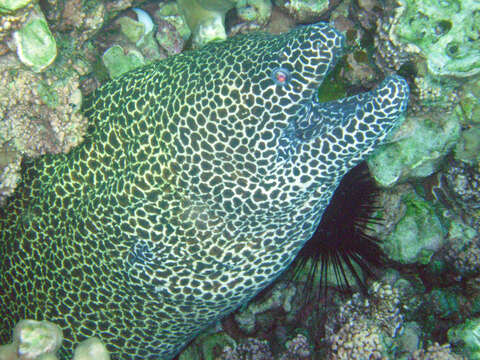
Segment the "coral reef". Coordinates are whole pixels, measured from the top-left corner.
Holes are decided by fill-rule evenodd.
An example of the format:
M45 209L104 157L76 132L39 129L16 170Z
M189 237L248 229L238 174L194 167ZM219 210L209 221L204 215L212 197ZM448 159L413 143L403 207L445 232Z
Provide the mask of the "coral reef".
M80 143L86 130L87 120L80 112L82 100L82 95L79 89L79 80L77 75L64 79L45 78L42 74L35 74L29 71L19 70L17 71L3 71L0 76L0 134L2 175L0 177L1 201L10 194L18 177L19 163L21 156L33 157L48 153L68 152L72 147Z
M10 50L7 44L2 41L9 37L11 33L21 28L27 19L34 6L34 2L30 0L24 0L26 1L10 2L0 2L0 55L2 55Z
M235 315L235 319L239 327L246 333L254 333L256 322L256 316L269 310L279 308L283 309L285 312L289 312L292 307L292 302L297 292L296 288L292 284L288 284L283 282L278 282L271 290L271 296L267 297L264 301L250 303L244 311Z
M376 42L383 50L382 56L396 68L411 58L425 58L429 73L435 76L469 77L480 72L480 47L478 39L480 4L477 0L451 1L438 2L429 0L399 0L393 13L383 20L380 27L382 30ZM392 58L396 59L390 62Z
M451 221L449 232L446 243L445 250L442 254L445 262L451 264L454 271L461 276L465 278L480 274L480 269L478 265L480 262L480 237L474 229L458 221Z
M278 358L281 360L294 360L309 359L311 355L311 346L308 341L307 337L301 334L298 334L292 339L286 342L286 351Z
M457 354L453 353L449 344L439 345L438 342L427 347L427 349L420 349L414 352L410 360L434 360L432 359L439 360L467 360L467 358Z
M110 360L110 356L105 346L97 337L93 337L86 340L80 343L75 349L73 357L73 360Z
M156 38L159 44L167 53L169 55L177 54L184 48L186 41L191 37L191 31L187 24L185 19L180 10L176 2L170 1L159 5L159 9L155 12L154 17L158 26L158 29L156 34Z
M224 360L269 360L273 358L273 356L270 350L268 343L254 338L251 338L246 341L238 345L234 348L229 347L225 347L222 354L221 359Z
M225 17L227 11L235 7L236 0L228 0L224 1L216 0L178 0L181 11L185 17L187 23L192 32L192 37L193 45L198 47L203 45L206 43L215 39L224 39L227 37L224 25Z
M275 5L295 18L298 23L311 22L316 20L328 10L330 5L330 1L326 0L275 0Z
M272 5L270 0L237 0L236 8L237 14L240 20L248 22L253 22L259 25L265 25L269 21L271 14L272 9Z
M381 359L386 356L394 339L400 332L403 326L403 317L401 313L401 302L398 290L385 283L374 282L369 289L369 298L363 298L358 292L340 308L336 317L329 319L326 325L327 335L330 345L329 359Z
M56 58L57 54L57 47L55 39L50 30L47 21L38 5L33 8L25 22L20 29L13 33L13 37L18 57L22 63L29 67L35 72L41 72L51 65Z
M106 6L103 1L93 2L89 2L87 7L82 0L66 0L64 6L55 7L55 10L46 16L58 18L58 21L56 29L63 34L68 34L69 38L74 42L75 46L79 48L87 40L97 34L104 24L105 20L109 15ZM122 2L114 2L119 6L120 6Z
M411 263L418 262L424 264L428 263L433 253L441 248L444 243L444 235L442 225L431 204L424 200L413 192L403 194L402 201L406 206L404 215L398 222L392 232L385 239L381 245L389 258L402 263Z
M146 62L143 56L139 51L135 50L130 50L125 55L125 50L119 45L112 45L102 56L102 61L104 65L108 71L110 78L114 78L119 76L138 67L142 66L146 64Z
M402 125L391 144L387 144L384 148L368 160L369 169L377 182L384 187L390 187L397 183L413 179L426 177L438 170L444 158L455 145L459 138L461 129L459 120L455 113L430 113L422 115L410 115Z
M17 323L14 330L12 343L0 346L0 360L58 360L56 354L63 340L63 336L60 327L53 323L46 321L22 320ZM73 360L110 360L110 357L103 343L97 338L93 337L81 342L74 351Z
M11 344L0 346L0 358L10 360L24 360L47 359L52 360L56 359L55 354L60 347L63 338L61 329L56 325L47 321L22 320L14 327L13 340Z
M33 1L31 0L1 0L0 3L0 15L16 12L16 11L25 7L30 3Z
M276 358L280 360L295 360L310 359L311 354L310 350L310 346L306 337L301 334L297 334L296 337L286 343L286 349L282 354L275 356L273 355L267 342L253 338L250 338L234 347L228 346L225 347L219 359L222 360L270 360Z
M480 360L480 318L476 318L474 319L469 319L463 323L453 328L448 331L448 337L450 342L454 344L458 344L463 350L470 360Z
M452 160L446 168L444 172L444 179L446 187L446 190L452 202L457 205L457 207L461 214L466 220L468 224L478 229L480 228L480 168L477 166L473 166L465 162Z
M265 25L270 18L272 10L271 0L227 0L223 1L217 0L177 0L180 11L184 16L189 27L192 33L192 43L194 47L199 47L210 41L217 39L224 39L228 36L225 27L225 16L228 11L235 8L237 15L239 21L253 22L260 25Z

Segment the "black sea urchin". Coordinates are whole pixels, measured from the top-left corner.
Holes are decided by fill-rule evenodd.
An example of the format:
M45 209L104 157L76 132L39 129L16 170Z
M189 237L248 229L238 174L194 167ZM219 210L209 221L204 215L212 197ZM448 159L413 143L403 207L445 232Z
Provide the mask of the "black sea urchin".
M290 268L291 273L296 280L304 276L305 284L305 296L320 295L320 289L325 289L329 271L332 271L336 282L343 288L350 288L349 278L353 277L362 290L366 290L365 279L373 275L373 268L384 264L385 258L378 239L366 233L366 229L382 220L374 214L377 209L374 203L378 193L378 188L369 173L367 163L363 162L354 168L342 179L313 236L305 245L299 253Z

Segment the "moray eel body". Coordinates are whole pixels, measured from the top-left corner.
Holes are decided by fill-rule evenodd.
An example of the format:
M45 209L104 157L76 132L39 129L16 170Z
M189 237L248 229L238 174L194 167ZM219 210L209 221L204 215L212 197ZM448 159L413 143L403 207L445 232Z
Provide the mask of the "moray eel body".
M257 34L237 37L133 71L100 87L85 105L85 112L93 123L86 141L68 154L43 157L35 160L27 167L18 190L1 213L0 260L0 305L1 341L6 342L16 321L22 318L46 319L61 325L66 336L61 356L65 358L76 342L91 336L100 336L116 359L170 359L200 331L247 301L276 278L289 264L314 231L341 177L380 144L396 125L407 104L408 88L404 80L395 76L388 78L371 92L323 104L315 102L316 90L341 53L344 39L326 24L314 24L280 35Z

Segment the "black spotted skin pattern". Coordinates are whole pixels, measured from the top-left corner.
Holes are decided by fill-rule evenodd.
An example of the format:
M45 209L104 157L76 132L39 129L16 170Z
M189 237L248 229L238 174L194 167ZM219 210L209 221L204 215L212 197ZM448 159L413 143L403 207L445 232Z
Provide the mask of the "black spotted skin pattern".
M67 359L76 342L97 335L106 343L114 359L170 359L200 331L247 301L272 281L288 266L304 243L313 233L341 177L380 144L396 125L407 104L408 88L404 80L395 76L389 77L372 92L323 104L315 102L315 92L342 52L343 38L325 23L300 27L282 35L256 34L236 37L135 70L102 86L86 101L85 112L92 124L85 142L67 154L39 158L27 165L20 186L0 214L0 342L8 342L14 323L23 318L52 320L63 328L65 337L60 356Z

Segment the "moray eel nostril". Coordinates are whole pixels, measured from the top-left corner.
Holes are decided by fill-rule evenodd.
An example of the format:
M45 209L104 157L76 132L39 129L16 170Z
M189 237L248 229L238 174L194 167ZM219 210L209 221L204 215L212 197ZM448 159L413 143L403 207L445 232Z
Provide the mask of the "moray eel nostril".
M207 45L199 50L185 53L125 74L103 85L87 100L84 110L92 125L85 142L67 154L38 158L27 164L20 186L0 214L0 340L5 343L19 318L46 319L61 325L65 336L61 356L66 359L74 344L87 337L99 336L116 359L171 359L200 331L246 302L275 279L290 263L315 230L342 176L374 150L397 125L408 99L408 88L403 80L395 76L389 78L371 92L327 103L317 103L311 99L340 54L344 38L326 24L314 24L297 28L282 35L250 34Z

